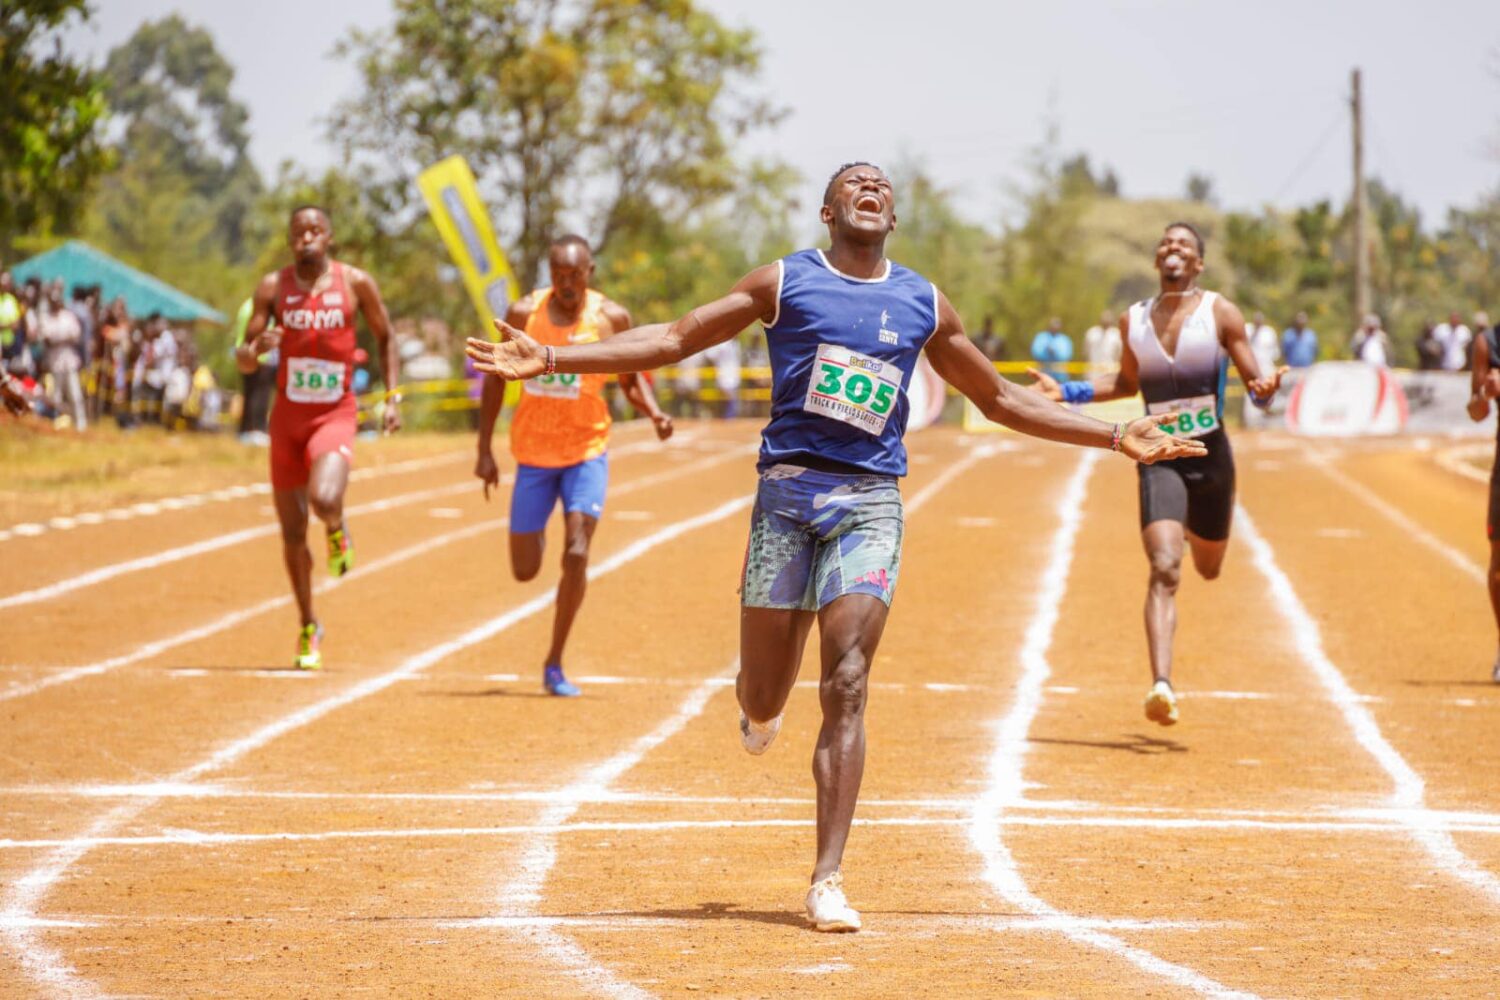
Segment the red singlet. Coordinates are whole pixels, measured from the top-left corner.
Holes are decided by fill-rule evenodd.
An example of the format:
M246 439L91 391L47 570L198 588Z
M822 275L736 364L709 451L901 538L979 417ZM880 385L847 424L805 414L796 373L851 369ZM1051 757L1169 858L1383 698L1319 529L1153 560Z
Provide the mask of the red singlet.
M352 464L352 446L357 426L357 405L351 386L356 339L355 320L357 304L347 282L344 264L330 259L326 286L316 294L299 286L293 266L281 270L273 316L282 331L277 379L277 395L270 419L271 484L277 489L295 489L306 485L311 465L321 455L337 450Z

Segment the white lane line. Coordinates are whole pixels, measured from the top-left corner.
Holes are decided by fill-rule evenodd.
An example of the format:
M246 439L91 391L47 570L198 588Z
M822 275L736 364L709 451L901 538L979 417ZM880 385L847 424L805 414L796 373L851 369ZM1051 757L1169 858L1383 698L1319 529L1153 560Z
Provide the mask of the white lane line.
M1425 782L1384 735L1373 715L1325 651L1320 629L1276 560L1273 550L1243 506L1237 505L1235 515L1240 525L1240 532L1250 549L1254 565L1267 580L1275 606L1292 633L1297 650L1338 710L1360 746L1377 762L1395 784L1389 804L1404 821L1408 830L1440 869L1500 903L1500 879L1464 854L1449 834L1425 808Z
M586 771L566 787L564 800L553 804L543 811L541 823L560 826L570 820L588 796L609 792L609 786L656 747L682 730L693 719L700 715L715 692L731 683L738 663L698 684L668 719L620 753ZM529 930L527 937L578 983L616 999L642 1000L653 995L620 978L590 956L587 950L568 936L550 927L537 927ZM556 862L556 844L550 837L537 837L529 840L517 875L511 878L499 894L503 917L535 917L542 887ZM915 513L957 476L977 462L1000 450L992 444L972 448L966 456L939 474L904 505L908 514Z
M556 861L556 834L581 825L568 822L588 799L608 792L610 786L658 746L678 733L701 713L722 684L703 683L694 688L670 717L619 753L580 774L563 789L560 798L543 811L537 825L542 829L527 838L517 874L508 880L499 893L502 920L535 918L542 888ZM582 946L550 925L517 928L558 967L581 984L611 997L644 1000L652 995L619 978L592 958ZM716 678L732 677L738 662L718 674Z
M1334 456L1322 451L1310 452L1310 465L1327 477L1395 524L1404 534L1429 548L1474 581L1484 584L1487 576L1486 568L1455 547L1441 540L1373 491L1336 467Z
M0 691L0 702L33 694L51 687L106 673L156 656L175 648L217 634L253 618L293 603L290 594L268 599L226 614L207 623L140 646L130 652L97 663L69 668L28 683L16 684ZM323 580L314 591L320 595L351 581L358 580L426 554L437 548L506 527L508 518L481 523L426 539L363 565L355 576ZM621 484L612 491L612 496L624 495L686 475L694 474L739 457L755 445L730 450ZM508 474L501 483L511 482L513 477ZM473 488L473 484L464 484L464 488Z
M1487 458L1493 457L1495 445L1487 443L1479 443L1441 450L1433 455L1433 459L1441 468L1467 479L1486 485L1490 482L1490 475L1467 460L1478 455Z
M548 591L449 640L432 646L388 671L352 685L339 692L282 717L225 746L195 764L163 780L168 784L193 783L288 733L308 725L330 713L383 690L402 680L496 635L552 605L555 594ZM80 979L61 953L41 941L30 924L49 891L89 850L87 846L58 848L6 890L0 909L0 931L28 974L37 982L72 995L97 996L94 986ZM749 507L753 496L730 500L702 514L673 523L626 546L588 571L589 580L607 575L680 536L718 522ZM102 837L139 815L156 800L146 798L124 802L94 822L85 837Z
M253 540L278 534L280 529L275 522L248 528L99 568L38 588L0 598L0 611L53 599L134 572L157 568ZM348 516L387 511L426 501L480 489L475 480L471 478L447 486L414 491L345 508ZM667 447L654 441L625 445L612 453L617 457L648 449L657 449Z
M206 847L269 843L308 843L342 841L493 837L527 837L526 859L545 850L555 855L555 838L562 835L607 832L659 832L692 830L803 829L815 827L815 820L807 817L614 821L549 821L546 813L540 822L482 827L418 827L248 833L208 831L174 828L155 834L28 839L0 838L0 850L167 846ZM1292 833L1366 833L1405 837L1410 834L1407 822L1351 819L1346 821L1173 818L1099 815L1025 816L1008 812L997 820L1001 827L1194 831L1270 831ZM876 828L971 827L971 816L856 817L853 826ZM493 919L499 921L530 917L541 892L525 874L512 882L503 905L509 912ZM610 803L602 794L590 788L569 799L565 792L546 797L558 814L575 812L583 804ZM1448 824L1446 830L1477 834L1500 835L1500 824ZM1058 927L1076 917L1061 915Z
M1056 930L1072 940L1124 959L1143 971L1195 992L1216 997L1243 997L1251 995L1237 992L1191 969L1167 961L1060 910L1033 894L1002 837L1003 828L1011 819L1005 814L1025 800L1024 764L1029 747L1028 734L1039 709L1051 667L1047 658L1067 587L1089 479L1100 453L1091 449L1083 454L1056 507L1062 513L1041 576L1034 614L1025 631L1021 652L1022 672L1011 709L998 721L993 752L988 762L988 785L974 805L968 826L971 842L985 860L984 877L1004 900L1029 915L1054 921Z
M271 486L263 481L209 491L170 497L150 502L138 502L127 506L52 518L44 524L18 524L0 532L0 543L14 536L35 537L47 531L72 530L80 526L98 525L106 520L119 521L160 514L166 511L177 511L211 502L220 502L255 495L269 495ZM432 458L414 459L382 466L354 470L349 477L353 482L430 468L469 458L470 454L466 451Z

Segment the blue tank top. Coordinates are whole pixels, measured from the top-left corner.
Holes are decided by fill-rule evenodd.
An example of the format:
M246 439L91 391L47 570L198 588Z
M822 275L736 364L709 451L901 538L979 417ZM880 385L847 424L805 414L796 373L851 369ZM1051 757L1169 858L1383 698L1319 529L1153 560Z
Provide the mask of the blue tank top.
M834 269L821 250L803 250L779 261L780 285L776 314L765 329L772 374L772 412L762 440L759 469L803 456L845 464L883 475L905 476L907 460L903 439L910 410L906 392L919 355L937 326L937 292L935 286L915 272L887 260L885 276L868 280L850 277Z

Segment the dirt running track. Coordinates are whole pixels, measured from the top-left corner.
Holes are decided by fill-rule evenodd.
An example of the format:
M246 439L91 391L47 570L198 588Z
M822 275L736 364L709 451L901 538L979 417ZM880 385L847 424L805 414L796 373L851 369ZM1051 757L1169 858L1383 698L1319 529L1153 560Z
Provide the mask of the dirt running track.
M0 541L0 996L513 996L517 997L1428 996L1493 996L1500 967L1500 690L1487 681L1494 634L1482 586L1484 490L1408 447L1306 445L1274 435L1238 437L1241 513L1222 580L1184 583L1177 654L1183 723L1161 730L1140 716L1147 675L1139 611L1147 572L1136 532L1135 473L1126 461L997 436L930 431L914 437L906 557L899 595L874 674L865 787L844 873L866 931L826 937L804 929L800 904L812 858L810 750L819 722L811 657L776 747L760 759L739 749L731 681L755 427L689 423L671 447L656 447L638 426L620 432L590 592L568 658L586 697L571 703L539 695L555 568L525 586L507 577L502 499L486 505L461 459L363 478L350 489L360 568L319 595L329 667L315 676L288 671L294 624L264 497L251 496L134 521Z

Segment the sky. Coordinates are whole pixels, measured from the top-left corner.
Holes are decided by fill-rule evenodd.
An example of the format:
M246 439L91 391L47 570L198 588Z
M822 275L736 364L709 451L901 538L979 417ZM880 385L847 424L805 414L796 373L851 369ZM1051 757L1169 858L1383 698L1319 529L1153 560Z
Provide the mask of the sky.
M952 193L965 216L992 227L1014 211L1016 185L1025 181L1027 156L1055 121L1062 149L1114 168L1128 196L1178 196L1192 171L1212 177L1219 204L1238 209L1302 204L1319 198L1346 199L1352 183L1348 102L1350 69L1364 70L1367 169L1417 204L1429 225L1500 184L1500 5L1490 0L1430 0L1419 5L1391 0L1278 0L1233 4L1194 0L1120 0L1116 2L976 0L699 0L731 26L754 28L765 51L759 92L791 112L778 128L747 140L743 153L782 158L803 173L802 203L811 223L826 175L846 159L920 163ZM358 93L358 75L330 51L352 26L374 27L391 22L390 6L375 0L264 0L252 5L206 0L104 0L90 23L67 36L68 47L100 59L145 20L175 12L209 29L237 73L234 92L251 109L252 155L269 178L288 157L318 168L337 160L322 123L337 101Z

